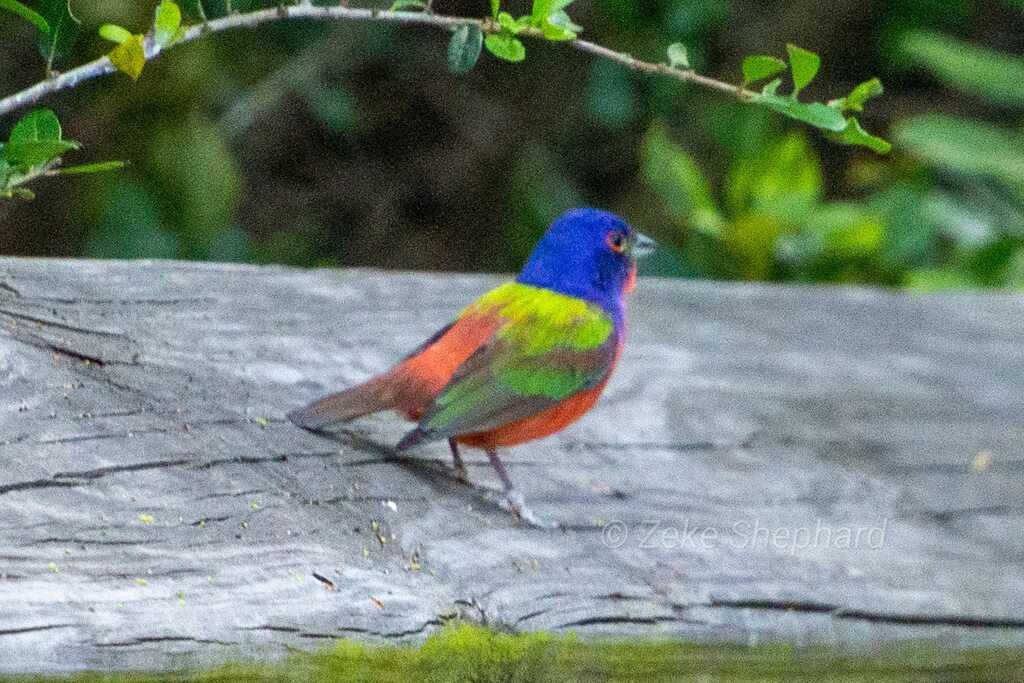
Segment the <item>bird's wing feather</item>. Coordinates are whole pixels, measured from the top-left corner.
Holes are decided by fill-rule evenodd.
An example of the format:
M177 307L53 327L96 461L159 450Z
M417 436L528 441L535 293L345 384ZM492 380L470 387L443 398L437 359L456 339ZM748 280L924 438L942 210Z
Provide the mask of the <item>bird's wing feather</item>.
M416 348L407 354L400 362L407 361L418 356L441 339L444 335L448 333L455 324L455 322L451 322L440 329Z
M418 426L419 440L444 438L487 431L539 413L581 392L598 385L609 373L616 355L617 337L613 320L600 309L579 299L538 288L513 283L494 290L468 309L466 313L493 312L501 316L502 324L490 338L460 366L427 410Z

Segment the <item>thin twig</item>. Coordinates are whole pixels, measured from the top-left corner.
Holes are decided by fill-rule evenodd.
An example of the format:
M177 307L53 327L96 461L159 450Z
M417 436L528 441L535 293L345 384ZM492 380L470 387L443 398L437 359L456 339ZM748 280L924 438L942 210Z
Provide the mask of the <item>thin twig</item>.
M245 13L232 14L190 27L176 44L191 42L208 33L214 33L239 28L253 28L263 24L290 19L300 19L334 21L375 21L405 25L420 25L449 30L465 25L478 25L486 34L495 32L500 29L492 20L439 15L431 13L397 12L339 6L318 6L304 3L297 5L287 5ZM584 40L576 39L567 43L578 50L620 63L636 71L662 75L722 92L741 99L747 99L755 94L742 88L698 74L694 71L675 68L668 65L641 61L631 56ZM108 57L104 56L41 82L0 100L0 117L37 102L50 94L75 87L83 82L115 72L114 68ZM160 55L161 50L151 39L145 42L145 55L148 62ZM529 29L519 35L534 38L544 38L539 30Z
M578 50L620 63L636 71L644 73L662 75L709 88L745 100L755 96L757 94L739 86L721 81L699 74L692 70L683 70L661 63L653 63L639 60L626 53L621 53L600 45L580 39L576 39L570 44Z

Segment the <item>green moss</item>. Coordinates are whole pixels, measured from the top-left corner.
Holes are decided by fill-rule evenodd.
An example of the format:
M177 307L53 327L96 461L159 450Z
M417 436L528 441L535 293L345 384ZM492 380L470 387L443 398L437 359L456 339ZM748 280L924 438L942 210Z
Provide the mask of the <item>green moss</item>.
M78 683L145 683L161 681L246 682L276 681L399 682L424 680L447 682L506 683L542 681L675 681L679 680L780 681L928 681L935 680L980 681L1021 680L1024 649L990 649L959 652L924 644L899 644L872 655L843 653L825 648L797 648L781 644L750 647L728 644L696 644L679 641L583 641L575 637L535 633L511 635L459 624L443 630L418 647L370 646L345 640L317 653L292 655L285 663L262 665L228 665L204 672L153 674L85 674L69 678L14 677L1 680L14 682L55 680Z

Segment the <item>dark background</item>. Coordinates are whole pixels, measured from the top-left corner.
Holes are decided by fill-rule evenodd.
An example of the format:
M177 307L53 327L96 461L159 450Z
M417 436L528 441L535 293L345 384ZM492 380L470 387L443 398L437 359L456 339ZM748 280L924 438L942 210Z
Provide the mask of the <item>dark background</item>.
M485 55L470 75L452 76L446 66L446 34L436 30L365 23L321 24L291 22L214 35L174 49L148 66L137 84L117 73L45 100L64 121L65 135L86 145L66 161L130 160L127 170L99 176L46 179L35 186L36 201L0 200L0 254L175 258L447 270L515 270L549 220L568 207L586 203L618 211L665 245L646 271L687 277L860 282L925 289L1024 284L1024 1L920 0L854 0L618 2L580 0L568 9L588 40L653 61L661 61L670 42L684 42L698 71L738 83L742 58L755 52L783 56L788 41L821 53L824 67L806 97L828 101L877 74L888 91L869 105L861 123L896 144L888 158L832 143L805 126L703 89L659 77L643 76L561 45L527 40L527 60L514 66ZM97 57L112 46L97 37L97 26L108 21L142 32L151 21L154 2L72 1L83 30L63 69ZM0 15L0 94L11 94L44 76L32 26L8 15ZM436 13L484 17L489 3L437 0ZM224 14L223 0L204 2L209 17ZM23 111L0 120L0 136L4 134ZM529 12L528 3L504 3L515 14ZM236 10L274 4L235 0Z

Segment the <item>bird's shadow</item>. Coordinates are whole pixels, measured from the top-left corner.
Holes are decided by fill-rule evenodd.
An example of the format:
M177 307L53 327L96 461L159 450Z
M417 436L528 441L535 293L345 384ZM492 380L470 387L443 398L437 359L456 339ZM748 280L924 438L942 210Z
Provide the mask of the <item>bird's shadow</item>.
M506 505L502 504L502 492L498 489L473 483L456 476L454 468L446 466L441 459L429 459L406 455L387 445L379 442L362 432L346 429L332 431L313 432L318 436L361 451L379 455L383 461L396 464L404 468L426 484L436 488L443 483L460 487L473 493L476 498L484 502L490 507L510 513Z
M440 459L431 459L408 456L385 444L379 442L359 431L348 429L312 432L318 436L361 451L379 455L383 461L396 464L404 468L426 484L436 488L443 482L460 487L472 493L475 498L491 508L505 512L512 521L523 526L553 530L545 526L538 526L515 517L506 499L504 491L472 482L457 476L454 467L449 467ZM554 528L564 530L600 530L596 525L563 524L559 522Z

